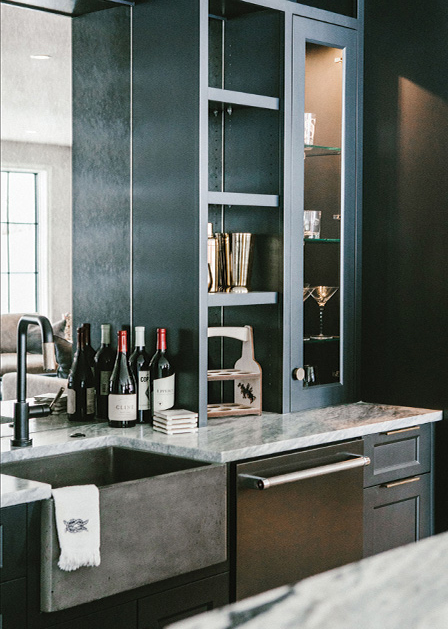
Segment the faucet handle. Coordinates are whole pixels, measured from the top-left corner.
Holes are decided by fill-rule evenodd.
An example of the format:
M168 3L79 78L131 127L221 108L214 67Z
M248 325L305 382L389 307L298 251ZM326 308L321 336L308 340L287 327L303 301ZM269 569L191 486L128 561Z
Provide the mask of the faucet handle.
M56 365L55 348L54 342L44 342L43 345L43 366L46 371L52 371L56 369Z
M49 406L51 414L53 411L53 409L65 390L65 386L61 386L54 399L50 402Z

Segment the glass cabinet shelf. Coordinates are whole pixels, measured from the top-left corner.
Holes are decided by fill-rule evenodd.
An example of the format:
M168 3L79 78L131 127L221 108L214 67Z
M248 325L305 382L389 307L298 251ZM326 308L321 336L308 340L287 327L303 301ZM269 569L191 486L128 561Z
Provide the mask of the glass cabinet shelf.
M340 238L304 238L304 242L309 243L340 243Z
M306 344L318 344L322 345L323 344L339 342L341 337L337 336L327 338L323 339L319 339L307 337L304 338L303 341Z
M329 156L332 155L341 155L341 147L334 147L318 145L311 145L305 144L304 149L305 153L305 157Z

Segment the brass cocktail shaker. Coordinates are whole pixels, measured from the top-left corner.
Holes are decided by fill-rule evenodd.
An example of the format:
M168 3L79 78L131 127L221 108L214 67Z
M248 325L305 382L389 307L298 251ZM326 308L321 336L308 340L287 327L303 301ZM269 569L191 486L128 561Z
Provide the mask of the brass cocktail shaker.
M245 293L249 292L248 286L250 281L251 266L252 262L253 242L253 234L249 233L231 233L231 293Z

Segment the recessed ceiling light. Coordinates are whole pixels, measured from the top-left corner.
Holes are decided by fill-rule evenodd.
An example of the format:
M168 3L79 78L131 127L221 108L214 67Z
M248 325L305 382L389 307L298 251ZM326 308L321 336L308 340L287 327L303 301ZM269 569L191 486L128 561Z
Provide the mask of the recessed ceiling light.
M38 60L47 60L51 58L51 56L46 54L35 54L30 55L30 58Z

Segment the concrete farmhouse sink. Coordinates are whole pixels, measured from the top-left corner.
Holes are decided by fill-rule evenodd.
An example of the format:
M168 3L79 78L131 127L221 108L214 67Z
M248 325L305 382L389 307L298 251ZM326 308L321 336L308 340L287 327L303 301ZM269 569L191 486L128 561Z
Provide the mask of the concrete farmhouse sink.
M42 513L41 582L41 610L47 612L60 610L222 562L226 560L226 466L221 464L212 464L118 447L104 447L71 453L28 459L7 463L2 466L2 473L51 484L53 488L82 484L96 484L100 490L101 542L101 566L91 568L81 568L72 572L61 571L57 565L60 552L54 516L54 503L52 499L43 501Z

